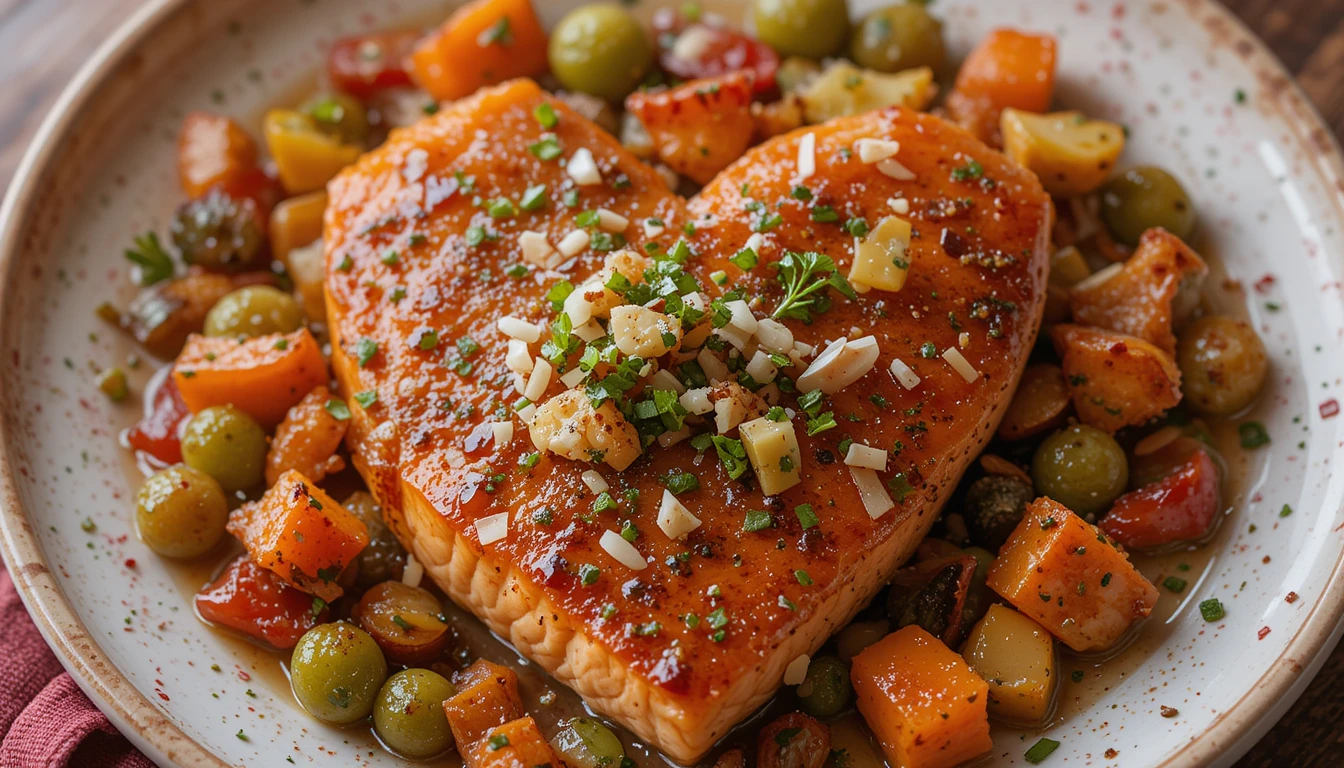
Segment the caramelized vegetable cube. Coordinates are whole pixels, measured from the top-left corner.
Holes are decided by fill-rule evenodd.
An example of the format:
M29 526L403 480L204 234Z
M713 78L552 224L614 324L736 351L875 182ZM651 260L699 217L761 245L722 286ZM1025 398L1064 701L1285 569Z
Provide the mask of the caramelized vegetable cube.
M562 768L563 764L543 735L532 716L523 716L487 731L484 737L463 750L462 756L465 768Z
M1193 452L1186 461L1171 474L1118 498L1098 526L1126 547L1149 548L1164 546L1177 542L1192 542L1202 540L1210 530L1220 510L1219 497L1220 476L1216 465L1205 448Z
M282 475L260 500L245 504L230 515L228 531L241 540L255 562L279 576L290 585L330 602L344 593L336 580L340 574L368 543L368 531L363 523L300 473L289 471Z
M989 711L997 717L1026 724L1039 723L1049 715L1058 683L1059 673L1053 637L1035 621L1006 606L995 604L973 628L962 651L967 664L989 684Z
M348 407L343 400L333 396L325 386L317 386L291 409L277 428L266 458L265 476L268 485L274 485L283 473L293 469L316 482L343 469L346 463L337 453L349 425Z
M357 160L363 150L361 146L342 143L339 139L321 131L311 116L292 110L271 110L266 114L263 124L264 135L270 153L275 162L281 182L289 194L300 194L319 190L342 169Z
M639 119L651 139L658 158L672 169L702 184L708 183L714 176L738 158L749 146L755 132L755 121L751 113L753 77L748 72L736 72L719 77L692 81L674 88L656 92L636 91L625 100L627 111Z
M1103 329L1061 324L1050 330L1078 417L1085 424L1110 432L1125 426L1139 425L1177 405L1181 400L1180 371L1171 355L1143 339Z
M1053 500L1041 496L1029 506L1025 516L1001 550L989 574L988 585L1027 616L1034 619L1076 652L1111 648L1135 622L1149 615L1158 597L1157 588L1139 573L1123 550L1098 529Z
M985 141L997 144L1000 116L1005 107L1037 113L1048 111L1053 97L1057 46L1055 37L1020 32L1003 28L995 30L985 37L967 57L958 73L953 90L948 97L946 106L952 119Z
M1087 194L1101 185L1109 175L1124 146L1124 130L1120 125L1108 121L1088 120L1079 112L1061 112L1046 114L1036 114L1009 108L1002 111L1000 126L1005 152L1015 162L1036 174L1047 191L1053 195L1063 197Z
M524 711L518 689L518 679L514 670L483 659L475 662L454 680L459 693L442 703L456 743L460 745L471 745L484 738L493 729L523 717Z
M915 110L924 110L937 92L932 70L927 67L919 67L891 74L887 74L859 68L844 60L838 60L829 66L800 93L806 118L809 123L821 123L836 117L851 115L891 106L899 106Z
M441 26L418 43L409 57L410 72L414 80L437 101L455 100L469 95L482 86L499 83L512 78L535 76L547 71L547 37L529 0L476 0L460 6Z
M271 215L269 227L269 237L272 257L288 264L289 254L295 249L303 247L322 239L323 217L328 198L324 189L284 200L276 206Z
M200 111L189 113L184 120L179 137L177 159L180 186L189 198L198 198L217 185L229 185L257 167L257 148L255 142L239 124L225 116Z
M328 381L327 367L315 339L306 328L287 334L274 334L252 338L242 342L232 338L191 335L174 365L173 376L184 401L193 414L209 406L232 404L246 412L265 426L275 425L310 391Z
M894 632L858 654L853 661L851 677L859 709L892 764L906 768L949 768L992 748L987 711L988 685L953 651L922 628L912 625Z

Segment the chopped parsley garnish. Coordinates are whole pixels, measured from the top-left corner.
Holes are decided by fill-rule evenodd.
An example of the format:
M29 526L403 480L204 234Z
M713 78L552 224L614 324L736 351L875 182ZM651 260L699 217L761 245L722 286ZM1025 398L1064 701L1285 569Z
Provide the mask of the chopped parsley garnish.
M839 215L832 206L817 206L811 209L810 216L811 220L815 222L827 223L839 221Z
M829 306L830 300L824 291L829 286L852 300L857 298L853 289L828 256L814 252L790 252L785 253L781 260L773 264L778 271L777 279L785 290L785 296L772 314L774 318L790 318L811 322L813 311L825 311Z
M1166 578L1162 583L1166 589L1173 593L1181 593L1186 587L1188 582L1186 580L1172 576Z
M597 582L601 574L600 568L589 564L582 564L579 569L579 578L583 586L591 586Z
M984 173L984 167L977 161L972 158L966 165L955 168L950 175L953 181L963 181L971 179L978 179L982 177Z
M1237 428L1241 446L1244 449L1254 449L1269 444L1271 440L1264 426L1258 422L1251 421L1242 423Z
M865 218L857 217L846 221L843 228L851 235L857 238L862 238L870 232L870 228Z
M695 474L677 469L670 472L660 478L660 482L674 495L678 495L699 489L699 481Z
M372 339L366 337L359 340L355 346L355 351L356 357L359 367L365 367L378 352L378 343Z
M125 249L125 258L140 268L140 285L149 286L172 277L175 270L172 259L160 243L156 233L150 232L134 238L134 248Z
M362 408L367 409L378 401L378 394L376 390L367 390L359 392L354 395L354 399Z
M1215 598L1210 598L1199 603L1199 612L1206 622L1215 622L1224 618L1226 614L1225 609L1219 599Z
M517 208L513 202L507 198L500 197L489 202L487 206L487 213L492 218L498 219L503 218L511 218L517 214Z
M797 506L794 511L803 529L806 530L815 527L819 525L819 520L811 504L804 503Z
M549 290L545 297L550 303L554 312L562 312L564 301L575 289L572 283L567 280L562 279L554 284Z
M535 211L541 209L548 202L547 189L546 184L540 184L526 188L520 200L519 205L523 211Z
M1060 742L1047 738L1041 738L1024 754L1024 758L1029 762L1033 764L1038 764L1044 760L1060 746Z
M744 271L749 270L756 266L760 262L757 254L752 248L744 248L728 259L735 265Z
M799 569L794 571L795 578L801 586L811 586L815 583L808 573L804 570Z
M1282 507L1279 513L1279 518L1285 518L1289 516L1293 513L1293 509L1290 505L1285 503Z
M497 751L509 745L510 743L508 737L502 734L497 734L490 737L488 741L488 746L491 751ZM507 21L507 16L503 18Z
M711 439L721 462L731 479L739 479L749 466L744 445L740 440L733 439L718 435L713 435Z
M528 146L529 152L539 159L545 161L553 160L559 157L563 151L557 138L552 135L543 136L539 141Z
M351 419L351 413L347 405L344 401L337 398L327 400L324 407L331 416L339 421L345 421Z
M545 129L550 130L556 127L558 123L558 117L550 103L543 102L534 109L533 114L538 123Z
M920 348L920 356L926 359L933 359L937 357L937 346L932 342L925 342Z
M773 527L773 521L769 512L764 510L748 510L743 525L743 529L748 532L755 532Z
M493 44L498 44L504 47L511 46L513 39L509 15L502 15L496 22L478 35L477 40L478 47L487 47Z

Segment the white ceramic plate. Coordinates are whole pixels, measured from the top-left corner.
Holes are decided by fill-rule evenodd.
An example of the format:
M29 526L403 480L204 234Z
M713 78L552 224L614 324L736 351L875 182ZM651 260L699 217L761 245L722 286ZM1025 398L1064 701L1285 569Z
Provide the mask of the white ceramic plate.
M124 360L131 347L94 317L93 306L129 293L121 250L134 234L163 226L178 200L173 150L177 126L188 109L225 110L255 128L261 109L301 93L322 63L325 46L340 35L441 18L452 3L441 0L153 0L97 53L50 115L9 191L0 220L0 404L0 491L4 556L38 624L83 688L144 751L164 765L279 764L285 757L300 765L395 764L364 737L320 726L294 706L274 661L201 626L186 597L203 576L170 569L136 540L129 525L133 474L115 435L136 417L135 407L112 405L93 388L93 371ZM1344 232L1344 167L1331 136L1286 75L1256 40L1215 3L1204 0L1117 3L1068 0L942 2L935 5L957 54L996 25L1010 24L1057 34L1062 42L1058 102L1125 123L1132 131L1124 162L1162 164L1182 178L1200 210L1200 248L1228 278L1212 302L1247 311L1270 346L1274 370L1269 394L1253 416L1267 425L1274 441L1241 464L1229 519L1206 558L1177 556L1146 564L1147 575L1174 574L1179 561L1192 564L1183 596L1166 593L1139 646L1106 666L1066 659L1065 671L1084 670L1084 683L1064 682L1061 712L1048 734L1062 743L1049 765L1231 764L1288 707L1335 644L1344 598L1339 566L1344 558L1344 472L1344 417L1335 417L1344 386ZM1016 764L1037 735L996 728L995 761ZM1207 597L1219 597L1228 609L1225 620L1206 624L1193 607ZM549 24L577 2L535 2ZM1160 705L1180 710L1174 719L1159 716Z

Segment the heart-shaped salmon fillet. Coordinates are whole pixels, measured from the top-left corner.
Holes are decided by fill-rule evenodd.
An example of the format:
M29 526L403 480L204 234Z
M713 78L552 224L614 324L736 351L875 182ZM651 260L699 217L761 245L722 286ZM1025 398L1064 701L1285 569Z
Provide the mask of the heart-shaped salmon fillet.
M894 108L796 131L752 149L689 202L669 192L661 176L597 127L526 81L514 81L466 99L393 136L331 183L325 233L329 317L337 375L346 397L360 395L351 436L355 460L397 534L442 590L590 703L679 761L692 761L773 694L791 660L814 651L866 603L916 547L966 466L995 431L1039 329L1047 271L1051 204L1037 180L961 130L935 117ZM576 285L597 272L623 238L635 252L668 253L683 239L692 254L685 267L709 298L735 288L765 317L784 296L774 264L788 251L825 253L848 275L855 248L853 218L873 224L899 211L911 225L908 277L899 292L873 290L852 301L827 288L832 305L811 321L785 320L795 340L820 350L835 339L874 337L878 360L866 374L826 399L837 426L808 437L804 412L794 416L801 482L766 498L746 475L739 481L701 440L651 446L624 471L537 451L514 407L518 397L497 320L510 314L546 328L555 317L546 293L562 278ZM889 452L880 478L896 506L876 519L870 517L839 446L850 439ZM667 476L693 472L699 486L677 498L702 523L683 539L670 539L656 522ZM536 259L577 230L569 245L584 245L560 271L522 270L524 231L532 232L528 255ZM639 557L614 557L599 541L622 530ZM729 260L758 232L759 263L747 270ZM873 161L891 147L859 140L898 141L897 164ZM581 475L599 470L610 490L601 497ZM537 402L567 391L558 370ZM476 521L501 513L492 523L484 546ZM533 114L545 102L559 119L548 132L549 116Z

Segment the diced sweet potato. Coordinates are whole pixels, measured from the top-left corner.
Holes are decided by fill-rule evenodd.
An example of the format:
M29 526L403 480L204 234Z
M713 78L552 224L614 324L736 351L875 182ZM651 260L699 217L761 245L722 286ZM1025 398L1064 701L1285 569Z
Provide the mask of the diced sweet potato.
M1083 423L1111 432L1126 426L1142 424L1178 404L1181 397L1179 369L1170 355L1147 341L1122 333L1061 323L1050 331L1079 418Z
M228 531L241 540L254 562L279 576L290 585L330 602L343 593L337 577L368 543L369 537L364 523L298 472L290 471L283 474L260 500L245 504L229 515Z
M190 113L184 119L179 137L177 159L180 186L189 198L198 198L217 185L229 185L257 167L257 145L240 125L228 117L207 112L199 111Z
M1182 313L1194 308L1192 299L1197 300L1199 287L1208 272L1206 263L1179 238L1163 229L1153 228L1144 233L1135 252L1116 273L1107 278L1099 274L1096 279L1085 280L1070 289L1070 305L1075 323L1103 328L1144 339L1171 355L1175 354L1177 341L1172 328Z
M988 686L958 655L919 626L909 626L892 633L854 657L851 676L859 710L878 739L891 764L907 768L946 768L982 754L992 747L987 712Z
M535 76L547 71L547 37L528 0L476 0L461 6L437 29L418 43L409 58L409 69L414 80L437 100L455 100L469 95L482 86L499 83L512 78Z
M1058 667L1053 636L1030 618L1001 604L993 604L972 630L962 651L963 656L974 671L989 684L989 710L997 717L1021 723L1039 723L1049 715L1059 680Z
M210 406L232 404L267 426L278 424L290 408L316 387L327 383L329 377L325 361L314 336L305 328L289 334L275 334L252 338L242 342L232 338L191 335L173 367L173 375L184 401L193 413Z
M991 569L987 584L1024 614L1034 619L1067 645L1077 651L1103 650L1114 645L1135 622L1149 615L1158 596L1157 589L1137 571L1119 545L1059 503L1044 497L1035 500L1006 543Z
M518 689L518 678L513 670L485 660L478 660L454 680L459 693L442 703L456 743L460 745L470 745L484 738L490 730L523 717L524 711Z
M1009 29L997 29L985 37L968 56L958 73L953 90L948 97L946 105L951 118L985 141L996 144L1002 109L1009 108L1038 113L1048 111L1053 97L1057 44L1053 36L1024 33Z
M462 751L463 764L468 768L562 768L563 764L543 735L532 716L523 716L487 731L485 736Z
M345 407L345 402L333 397L325 386L320 386L310 392L290 410L276 430L267 458L265 471L267 486L274 485L285 471L294 470L316 483L344 468L345 462L337 453L349 425L349 418L339 419L331 412L340 408L328 409L328 403L335 402Z
M736 72L724 76L692 81L676 87L657 92L637 91L626 98L626 109L640 120L652 141L657 157L671 168L701 184L707 183L742 154L750 144L755 130L751 109L753 77L748 72Z

